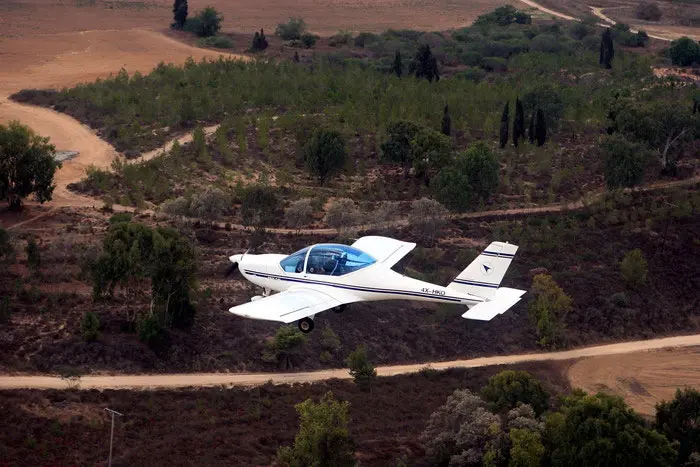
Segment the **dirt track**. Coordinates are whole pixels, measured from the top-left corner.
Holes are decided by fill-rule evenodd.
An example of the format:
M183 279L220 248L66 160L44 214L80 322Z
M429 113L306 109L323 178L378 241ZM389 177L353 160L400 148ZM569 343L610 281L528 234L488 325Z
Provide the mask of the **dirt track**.
M312 372L292 373L228 374L196 374L89 376L81 377L79 388L84 389L127 388L143 389L156 388L172 388L194 386L234 385L239 386L255 386L271 382L278 384L305 383L333 379L350 379L347 369L337 369ZM490 366L532 361L563 360L614 355L655 349L700 346L700 334L598 346L559 352L488 357L466 360L377 367L378 376L391 376L401 374L419 372L428 366L433 369L466 368ZM59 389L67 387L68 383L60 378L49 376L0 376L0 389L32 388L41 389ZM586 374L585 369L576 374Z

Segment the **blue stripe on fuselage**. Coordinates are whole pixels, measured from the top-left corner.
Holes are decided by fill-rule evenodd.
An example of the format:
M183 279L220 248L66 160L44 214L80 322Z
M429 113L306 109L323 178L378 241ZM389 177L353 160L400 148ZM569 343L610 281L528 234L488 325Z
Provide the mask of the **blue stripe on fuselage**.
M308 279L289 277L249 270L245 270L246 273L252 275L264 278L271 278L294 282L328 286L342 289L367 292L380 293L384 293L400 295L413 296L432 298L454 302L461 302L465 300L457 297L452 297L415 292L406 291L402 291L394 289L384 289L345 285L321 281L316 281Z

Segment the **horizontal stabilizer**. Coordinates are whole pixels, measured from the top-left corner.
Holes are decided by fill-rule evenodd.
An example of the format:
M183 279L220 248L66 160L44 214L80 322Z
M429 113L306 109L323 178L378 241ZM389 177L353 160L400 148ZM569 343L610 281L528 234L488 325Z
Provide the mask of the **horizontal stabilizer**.
M505 312L520 301L521 297L526 291L503 287L496 290L496 297L488 301L480 303L472 307L461 316L467 319L489 321L496 316Z
M449 289L454 290L460 293L475 295L487 299L493 299L518 249L517 245L497 241L492 243L446 287Z

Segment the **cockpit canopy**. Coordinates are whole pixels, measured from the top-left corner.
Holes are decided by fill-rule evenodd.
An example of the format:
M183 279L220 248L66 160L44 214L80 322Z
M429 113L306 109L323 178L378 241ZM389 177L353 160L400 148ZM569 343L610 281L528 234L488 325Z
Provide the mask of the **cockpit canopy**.
M377 259L358 249L344 244L318 244L311 247L307 247L292 254L281 261L280 265L286 273L301 273L305 271L311 274L341 276L362 269L375 263Z

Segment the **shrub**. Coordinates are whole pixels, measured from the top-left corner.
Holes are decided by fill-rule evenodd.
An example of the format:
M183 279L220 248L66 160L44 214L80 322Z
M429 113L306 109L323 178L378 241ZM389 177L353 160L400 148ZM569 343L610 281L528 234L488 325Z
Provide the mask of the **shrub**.
M347 357L347 363L350 370L350 374L360 389L364 391L371 391L371 385L377 375L376 369L368 360L364 346L360 345Z
M495 411L500 412L505 412L515 408L520 404L529 404L538 416L544 412L548 407L549 395L544 389L540 381L527 372L521 371L506 370L498 373L490 378L486 386L482 388L481 395L484 400L491 403Z
M688 66L696 63L700 63L700 45L696 42L688 37L681 37L681 38L672 42L669 50L669 54L674 65L683 66Z
M362 219L361 213L352 199L344 198L338 198L331 202L324 217L326 224L338 230L339 232L346 227L356 225L360 223Z
M476 201L488 199L498 186L499 172L499 165L495 154L483 143L474 144L465 152L457 156L454 162L441 170L432 186L437 200L456 211L465 211Z
M328 466L347 467L355 465L355 460L354 456L355 444L348 430L349 416L349 403L336 401L331 392L327 392L319 403L314 403L310 398L295 406L300 418L300 425L292 447L281 447L277 453L277 460L281 465L296 466Z
M332 130L325 130L321 129L316 131L310 141L306 144L304 152L306 165L312 173L318 177L320 183L323 184L331 175L341 170L345 163L346 155L345 143L342 136L339 132Z
M565 112L565 105L559 88L548 83L538 83L533 86L524 93L521 99L526 114L530 115L538 109L541 109L545 117L546 128L553 128L557 127Z
M203 192L193 195L190 204L189 209L191 217L197 217L209 220L213 220L222 216L230 202L228 198L221 189L213 187L207 187Z
M452 142L450 138L443 134L428 128L422 128L415 136L411 142L410 153L413 168L416 176L423 177L427 184L432 175L451 162L452 156Z
M648 266L643 253L640 249L635 249L628 252L625 256L620 265L621 269L621 274L626 283L631 287L636 289L642 286L646 281L648 273Z
M662 12L658 4L654 2L648 2L644 1L637 6L636 10L636 14L637 18L647 21L657 21L661 20L662 16Z
M206 37L215 36L220 30L223 17L214 7L207 7L202 10L193 18L187 19L184 29L201 37Z
M395 121L389 124L386 129L387 138L380 147L383 160L401 164L407 172L411 165L411 143L420 130L420 126L413 122L401 120L402 121Z
M700 391L693 389L687 388L683 390L677 389L674 398L670 401L663 401L656 406L655 426L661 433L665 434L670 441L679 443L678 456L678 465L696 466L700 456L700 415ZM684 464L689 458L692 462L694 454L696 462Z
M210 47L226 49L234 47L234 43L230 38L223 36L214 36L210 37L204 37L197 42L200 47Z
M648 156L645 148L637 143L630 142L625 136L616 133L605 137L601 145L603 150L605 162L605 177L608 188L627 187L631 187L642 182L643 177Z
M88 311L83 314L80 324L80 330L83 340L87 342L91 342L96 340L99 335L99 320L97 316L94 312Z
M14 246L9 232L6 230L0 227L0 260L10 258L14 252Z
M365 46L376 43L380 40L380 36L375 34L366 32L362 32L355 37L354 43L356 47L364 48Z
M563 47L560 39L551 34L540 34L533 38L531 43L530 48L533 51L548 53L557 53L561 52Z
M10 304L10 299L8 296L4 296L0 301L0 323L4 323L8 322L11 316L12 310Z
M538 337L538 342L542 347L553 348L560 346L563 342L566 316L572 310L572 300L554 281L550 275L539 274L534 277L531 291L534 299L529 306L529 316L531 324L535 327Z
M311 34L306 33L301 36L301 41L305 48L313 48L319 38L319 36Z
M259 33L255 32L252 42L251 49L253 52L262 51L266 49L269 45L263 29Z
M290 369L294 366L302 348L307 343L307 337L294 327L285 326L278 329L274 337L266 343L267 349L266 361L275 361L285 369Z
M506 72L508 69L506 60L502 58L498 57L484 57L481 61L481 67L485 70L491 72Z
M140 340L148 345L152 348L157 348L162 345L167 337L166 335L166 331L159 322L156 316L152 316L148 317L144 317L138 321L137 332Z
M285 40L299 40L304 32L306 31L306 26L304 20L301 18L292 18L286 23L279 23L276 29L275 34L279 36Z
M572 38L579 41L583 39L584 37L593 35L595 31L592 27L582 22L574 22L569 29L569 33ZM596 45L598 44L598 40L596 38Z
M312 222L313 220L313 207L312 200L308 198L292 201L289 206L285 211L285 217L286 223L289 227L298 229Z
M446 221L447 209L437 201L425 197L411 202L411 210L409 216L409 223L417 234L428 244L432 243L437 233L444 225Z
M277 213L280 207L280 201L274 189L265 185L256 185L245 189L241 197L241 212L243 224L248 226L261 227L269 225L277 221Z
M179 198L166 200L161 206L161 210L167 214L175 216L190 216L190 201L183 197L177 197Z
M479 16L473 24L478 26L483 25L495 24L501 26L507 26L514 23L523 24L531 24L531 16L522 11L517 10L511 5L506 5L497 8L492 12Z
M31 269L35 271L38 271L41 265L41 256L38 245L34 236L30 236L27 241L26 250L28 264Z

